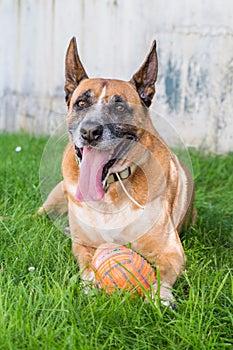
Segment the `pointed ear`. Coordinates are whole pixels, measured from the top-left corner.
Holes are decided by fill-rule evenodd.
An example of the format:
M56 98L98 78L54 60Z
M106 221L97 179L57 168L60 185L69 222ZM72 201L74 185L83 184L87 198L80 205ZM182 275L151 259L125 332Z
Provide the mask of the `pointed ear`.
M136 88L141 99L148 108L151 104L155 91L155 83L157 78L158 68L158 64L156 48L156 41L153 41L152 47L146 59L143 64L138 71L133 76L130 82L134 84Z
M65 98L68 106L73 92L76 88L82 79L88 78L88 77L85 71L81 62L78 54L77 47L76 39L77 38L73 37L70 42L69 46L67 50L65 62L65 76L66 80L64 89L65 91Z

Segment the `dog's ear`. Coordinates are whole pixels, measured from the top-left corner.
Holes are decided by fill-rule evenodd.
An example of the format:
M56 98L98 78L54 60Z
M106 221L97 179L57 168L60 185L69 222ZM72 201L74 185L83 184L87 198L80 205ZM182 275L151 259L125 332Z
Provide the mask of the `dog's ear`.
M158 64L156 48L156 41L153 41L152 47L146 59L140 68L133 76L130 82L134 84L141 99L148 108L151 104L152 100L155 93L155 83L157 78L158 68Z
M65 98L68 106L73 92L76 88L82 79L88 78L88 77L85 71L81 62L78 54L77 47L76 39L77 38L73 37L70 42L69 46L67 50L65 62L65 76L66 80L64 89L65 91Z

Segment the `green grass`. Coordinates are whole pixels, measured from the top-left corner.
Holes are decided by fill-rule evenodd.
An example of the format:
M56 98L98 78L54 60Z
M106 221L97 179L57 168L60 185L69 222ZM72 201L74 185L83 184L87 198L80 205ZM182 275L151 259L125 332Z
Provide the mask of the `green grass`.
M0 350L35 349L74 349L175 349L179 350L198 349L232 349L233 309L232 305L233 295L232 263L233 257L233 154L218 156L205 155L193 150L191 154L196 182L196 204L199 214L196 226L182 235L182 240L187 258L187 272L180 277L176 284L174 293L177 301L177 309L173 312L165 308L158 309L149 303L145 304L141 298L134 299L129 295L115 294L109 297L99 290L85 296L79 283L79 272L71 252L71 243L69 238L65 236L46 217L38 218L32 217L41 202L38 177L41 155L46 142L46 138L36 138L22 134L18 135L0 134L0 233L1 237L0 256ZM15 149L19 144L23 150L16 154ZM27 269L31 266L35 266L34 272Z

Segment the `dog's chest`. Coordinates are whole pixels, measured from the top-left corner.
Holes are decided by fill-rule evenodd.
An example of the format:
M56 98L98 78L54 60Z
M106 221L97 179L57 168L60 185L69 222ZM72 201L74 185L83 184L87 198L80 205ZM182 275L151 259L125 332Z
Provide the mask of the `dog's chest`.
M69 202L69 219L72 235L72 239L79 243L90 245L96 247L105 242L113 242L119 244L127 244L134 241L150 230L155 225L161 221L164 211L164 201L161 197L157 197L153 202L147 204L144 209L138 208L136 209L128 200L119 208L117 208L112 205L99 205L95 203L85 203L81 206L77 206L74 202Z

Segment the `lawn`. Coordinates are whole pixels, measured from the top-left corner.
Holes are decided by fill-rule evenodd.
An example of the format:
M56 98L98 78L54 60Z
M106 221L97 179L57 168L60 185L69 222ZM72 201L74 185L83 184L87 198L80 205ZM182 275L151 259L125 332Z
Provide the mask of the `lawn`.
M129 294L108 296L103 292L95 291L85 296L79 281L79 272L71 252L71 242L69 237L63 235L47 217L34 217L35 210L41 205L39 182L39 166L46 139L22 134L16 135L0 134L0 233L1 237L0 258L0 350L83 349L87 350L100 349L167 349L179 350L204 349L232 349L233 311L233 280L232 276L233 248L233 154L218 156L205 155L199 151L190 151L196 182L196 206L198 210L198 220L196 226L182 234L182 241L187 257L187 270L177 281L174 292L178 307L174 312L167 308L157 308L141 298L133 299ZM21 146L21 152L15 152L16 146Z

